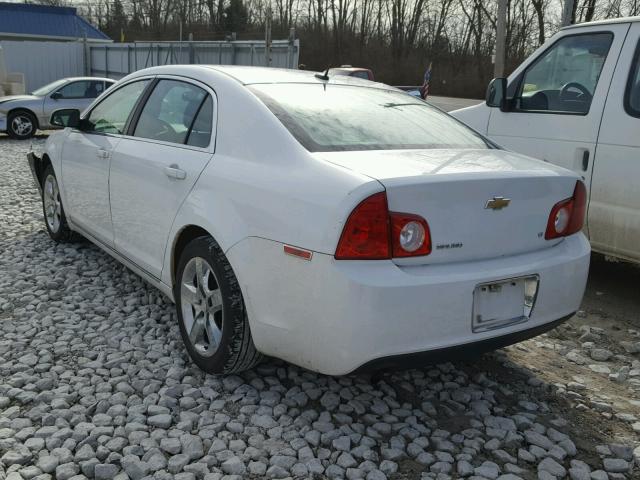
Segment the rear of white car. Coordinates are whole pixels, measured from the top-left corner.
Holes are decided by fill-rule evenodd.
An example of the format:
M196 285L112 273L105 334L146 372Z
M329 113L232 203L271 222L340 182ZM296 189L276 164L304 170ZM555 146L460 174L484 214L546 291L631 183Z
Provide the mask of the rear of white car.
M278 86L256 86L254 90L317 161L327 162L370 178L374 193L356 195L337 210L333 251L306 250L304 244L292 246L255 237L238 243L227 253L245 287L254 340L261 351L325 373L344 374L360 368L377 368L456 358L507 345L546 331L578 310L586 283L590 252L588 243L580 231L584 214L584 186L572 172L491 147L451 119L436 114L443 131L432 134L455 148L384 148L401 137L390 139L383 130L370 136L385 146L352 144L366 136L359 121L349 122L327 96L305 102L299 100L305 87L287 87L287 96L279 96ZM317 102L337 109L307 116L303 106ZM379 124L393 131L392 124L403 119L382 117ZM414 107L416 99L401 103L387 103L388 108ZM339 137L337 146L326 142Z

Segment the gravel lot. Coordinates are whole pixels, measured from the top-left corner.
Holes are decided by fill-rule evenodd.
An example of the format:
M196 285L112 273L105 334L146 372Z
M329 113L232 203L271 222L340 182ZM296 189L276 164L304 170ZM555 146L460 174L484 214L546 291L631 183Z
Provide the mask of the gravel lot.
M574 480L638 478L640 415L640 322L639 270L628 265L608 263L596 256L583 312L549 334L468 363L452 363L401 372L331 378L272 360L240 376L218 377L203 374L189 362L181 342L172 304L160 293L88 242L58 246L45 235L39 198L25 160L30 142L19 143L2 136L0 140L0 343L0 479L153 479L200 480L256 478L440 479L459 478L501 480L570 478Z

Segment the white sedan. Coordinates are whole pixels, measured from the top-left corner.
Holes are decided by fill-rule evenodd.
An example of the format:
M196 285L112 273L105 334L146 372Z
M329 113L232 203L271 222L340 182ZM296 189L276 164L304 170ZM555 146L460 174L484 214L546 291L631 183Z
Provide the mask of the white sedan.
M43 157L29 156L31 167L42 194L46 229L55 241L71 241L76 232L86 237L175 300L182 338L193 361L206 372L231 373L253 367L265 354L334 376L358 370L417 364L468 355L514 343L546 331L572 315L581 303L589 267L590 247L581 231L585 210L585 186L571 171L502 150L439 110L394 88L353 78L275 69L192 65L156 67L130 74L80 115L76 110L57 111L51 121L66 129L49 137Z

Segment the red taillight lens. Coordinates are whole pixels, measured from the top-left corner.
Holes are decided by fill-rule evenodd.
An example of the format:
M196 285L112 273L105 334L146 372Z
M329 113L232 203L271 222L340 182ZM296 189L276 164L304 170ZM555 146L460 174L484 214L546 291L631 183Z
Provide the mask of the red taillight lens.
M549 217L545 234L545 240L567 236L578 232L582 229L586 212L586 205L587 201L586 188L583 182L577 181L572 197L557 203L552 209Z
M409 214L390 212L392 235L392 253L393 257L405 257L427 255L431 252L431 240L429 227L426 221L420 216Z
M335 259L389 259L391 251L389 239L390 231L386 192L380 192L369 197L360 203L353 211L348 218L339 241L335 255Z
M372 260L389 259L393 257L406 257L428 255L431 251L431 238L428 224L422 217L415 215L388 211L386 192L380 192L369 197L360 203L353 211L347 220L336 249L335 258L341 260Z

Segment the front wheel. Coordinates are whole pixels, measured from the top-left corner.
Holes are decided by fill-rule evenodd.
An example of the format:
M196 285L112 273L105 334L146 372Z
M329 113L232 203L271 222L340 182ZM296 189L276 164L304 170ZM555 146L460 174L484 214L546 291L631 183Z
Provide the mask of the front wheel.
M37 127L37 122L35 116L31 113L27 111L16 111L8 115L7 132L9 136L15 139L22 140L29 139L35 135Z
M185 248L181 254L176 274L176 282L174 292L181 335L190 357L198 367L208 373L227 374L239 372L252 368L262 360L262 356L256 349L252 339L242 294L236 277L228 261L217 242L210 237L203 236L192 240Z
M73 233L70 229L67 223L56 176L52 166L48 165L43 174L42 191L42 199L45 224L50 237L57 242L65 242L73 239Z

